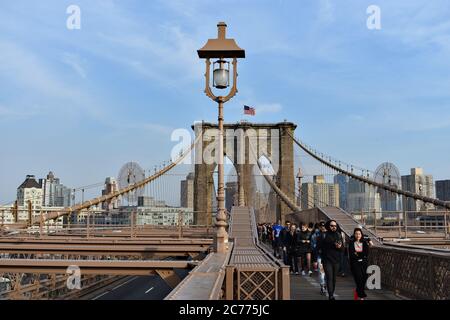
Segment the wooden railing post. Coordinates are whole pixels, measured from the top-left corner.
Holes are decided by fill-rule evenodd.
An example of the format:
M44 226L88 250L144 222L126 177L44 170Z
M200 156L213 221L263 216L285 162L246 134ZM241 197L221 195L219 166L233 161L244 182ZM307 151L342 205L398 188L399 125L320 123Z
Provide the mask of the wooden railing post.
M231 265L227 265L229 266L226 266L226 276L225 295L225 299L228 300L234 300L234 273L235 267Z
M279 269L281 269L281 280L280 287L281 291L280 298L282 300L290 300L290 276L289 271L290 267L288 266L283 266Z

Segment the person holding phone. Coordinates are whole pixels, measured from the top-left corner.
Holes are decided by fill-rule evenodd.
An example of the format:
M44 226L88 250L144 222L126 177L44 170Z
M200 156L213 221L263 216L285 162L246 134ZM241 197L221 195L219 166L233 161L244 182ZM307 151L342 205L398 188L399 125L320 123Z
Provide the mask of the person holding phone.
M322 261L325 273L325 277L329 300L335 300L334 294L335 290L336 280L336 276L339 270L340 259L341 255L341 251L344 250L343 241L341 233L337 231L339 226L335 220L329 220L326 224L327 231L324 235L323 239L319 243L320 248L322 255Z

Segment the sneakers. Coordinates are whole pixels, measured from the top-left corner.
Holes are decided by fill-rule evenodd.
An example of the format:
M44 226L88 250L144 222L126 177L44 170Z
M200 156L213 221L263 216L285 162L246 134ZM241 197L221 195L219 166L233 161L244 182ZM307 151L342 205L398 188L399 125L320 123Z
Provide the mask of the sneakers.
M329 296L329 300L335 300L335 297L333 296Z
M305 271L302 271L302 276L305 276L306 275Z
M299 272L295 272L295 275L299 275Z
M312 276L313 272L312 271L308 271L308 275L311 276Z

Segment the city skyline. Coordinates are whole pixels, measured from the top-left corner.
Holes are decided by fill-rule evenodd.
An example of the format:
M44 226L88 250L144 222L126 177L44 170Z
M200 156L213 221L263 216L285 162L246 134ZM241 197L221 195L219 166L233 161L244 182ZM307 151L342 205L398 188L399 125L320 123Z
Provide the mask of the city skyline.
M103 181L105 177L115 176L123 163L135 160L148 170L168 159L175 142L170 142L170 133L177 128L189 129L195 120L216 120L215 107L203 94L203 65L196 55L204 40L215 36L215 29L206 27L223 20L230 24L228 35L238 40L249 56L239 66L240 93L225 109L225 122L247 119L256 122L289 120L299 124L296 136L337 158L369 169L388 159L396 164L405 176L412 167L421 167L436 180L450 179L450 151L442 148L450 132L448 61L450 28L445 19L450 11L447 1L401 1L395 4L380 0L382 30L368 30L365 24L370 1L351 1L347 4L338 4L332 1L308 1L300 4L280 0L276 5L252 1L241 4L240 14L236 14L226 5L218 12L210 2L195 1L186 5L179 1L157 2L130 1L125 4L114 1L76 1L82 11L81 30L66 30L68 1L48 1L39 4L18 1L0 3L0 67L0 127L5 155L0 162L0 204L14 200L19 185L27 174L42 176L52 170L71 188ZM256 117L242 116L244 103L256 108Z

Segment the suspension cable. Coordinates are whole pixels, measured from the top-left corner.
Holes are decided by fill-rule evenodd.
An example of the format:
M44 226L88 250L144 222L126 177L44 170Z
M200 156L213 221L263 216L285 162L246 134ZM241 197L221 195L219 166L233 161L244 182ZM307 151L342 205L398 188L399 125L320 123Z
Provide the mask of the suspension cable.
M450 210L450 203L437 199L423 196L412 192L402 190L392 186L379 183L363 176L359 176L351 172L349 172L335 165L320 157L311 151L304 145L300 142L289 132L287 133L297 145L307 153L314 158L323 164L337 171L354 179L385 190L407 197L422 201L426 203L430 203L435 205L444 207Z

